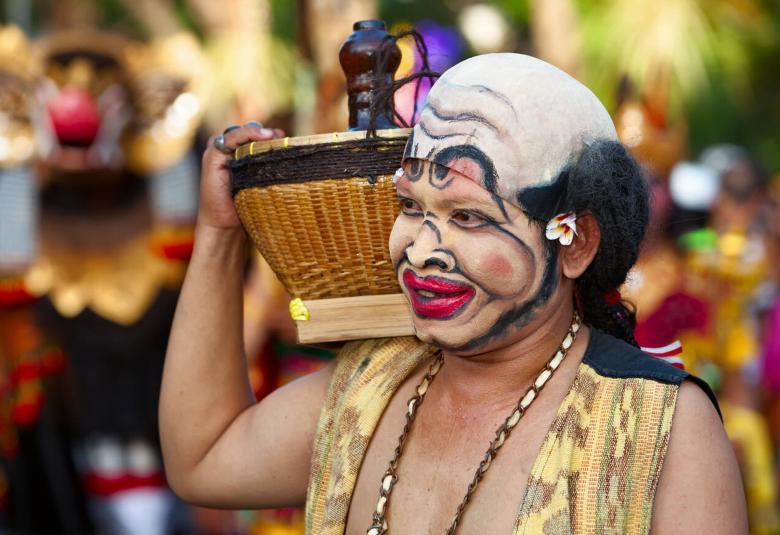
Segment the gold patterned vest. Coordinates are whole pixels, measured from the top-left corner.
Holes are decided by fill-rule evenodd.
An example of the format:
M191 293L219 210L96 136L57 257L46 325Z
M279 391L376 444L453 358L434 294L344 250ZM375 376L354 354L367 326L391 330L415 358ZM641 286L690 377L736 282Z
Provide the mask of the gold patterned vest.
M686 378L693 379L715 400L708 388L698 379L608 335L592 330L588 348L571 387L560 406L531 470L524 496L519 506L513 534L647 534L650 528L653 501L669 439L679 384ZM342 349L320 419L314 449L306 509L306 533L313 535L340 535L344 533L352 494L369 441L390 398L403 381L423 360L431 358L435 351L412 337L355 342Z

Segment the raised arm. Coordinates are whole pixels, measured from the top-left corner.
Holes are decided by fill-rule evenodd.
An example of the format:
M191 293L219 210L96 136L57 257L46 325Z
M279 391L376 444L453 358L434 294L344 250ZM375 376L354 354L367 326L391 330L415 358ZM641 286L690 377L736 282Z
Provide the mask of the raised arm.
M226 166L230 158L210 144L204 155L201 185L201 205L196 228L194 250L177 307L166 357L160 402L160 431L166 473L172 489L187 501L208 506L238 508L255 508L303 504L305 497L312 444L320 408L325 396L330 372L328 368L290 384L256 404L249 386L242 334L242 302L244 235L230 196L229 175ZM224 135L228 147L281 135L279 131L246 126Z
M686 381L680 388L668 449L655 499L651 535L707 533L713 535L747 535L748 531L745 498L736 458L722 424L711 402L700 388Z

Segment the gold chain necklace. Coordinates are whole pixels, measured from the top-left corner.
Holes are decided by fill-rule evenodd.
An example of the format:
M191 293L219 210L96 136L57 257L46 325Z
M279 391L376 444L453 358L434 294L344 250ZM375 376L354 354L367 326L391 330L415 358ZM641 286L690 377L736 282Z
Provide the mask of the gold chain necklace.
M446 534L454 535L465 509L496 455L512 431L535 399L565 358L575 339L581 325L579 315L575 313L566 336L557 350L545 365L532 384L521 398L512 412L496 431L495 436L478 467L462 501L458 506ZM424 400L427 391L432 381L443 365L443 357L440 351L436 358L418 386L415 393L408 402L405 423L392 459L387 470L383 476L380 488L380 496L372 518L372 523L367 531L367 535L385 535L388 530L386 515L391 493L398 480L397 471L400 459L418 408Z

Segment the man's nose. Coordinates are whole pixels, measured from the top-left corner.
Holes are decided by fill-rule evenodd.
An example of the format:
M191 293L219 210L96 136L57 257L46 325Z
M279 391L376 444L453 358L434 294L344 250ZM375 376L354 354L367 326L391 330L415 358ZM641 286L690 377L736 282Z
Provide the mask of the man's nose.
M409 245L406 251L407 258L412 265L420 269L431 266L435 266L444 271L448 271L454 267L454 260L450 252L442 246L442 235L435 223L426 219L420 226L415 241Z

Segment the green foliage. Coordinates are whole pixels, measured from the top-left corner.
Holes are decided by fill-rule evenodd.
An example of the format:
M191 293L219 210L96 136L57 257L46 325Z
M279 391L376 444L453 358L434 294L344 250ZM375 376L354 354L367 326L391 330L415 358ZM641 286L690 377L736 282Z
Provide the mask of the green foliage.
M780 53L780 3L774 0L637 0L577 0L582 26L587 83L608 106L615 102L615 91L620 77L627 73L642 91L652 92L659 72L668 74L668 84L660 84L668 89L669 115L687 122L690 134L691 155L695 156L709 144L726 141L745 145L772 170L780 171L780 99L778 92L780 77L776 59Z
M399 23L414 23L426 19L430 19L435 21L439 24L446 24L450 25L456 23L456 13L449 5L449 3L442 0L427 0L423 2L414 0L379 0L379 17L387 22L389 26Z
M297 24L298 13L297 4L299 3L292 0L270 0L272 23L274 36L289 44L295 44L298 29Z
M507 16L511 24L515 27L527 27L530 23L530 0L495 0L491 3L500 8Z
M128 13L125 7L120 0L93 0L96 6L104 28L113 29L126 35L140 37L147 37L147 33L142 25L133 17ZM45 26L46 22L46 4L42 2L36 2L34 6L41 21Z

